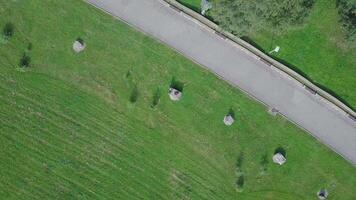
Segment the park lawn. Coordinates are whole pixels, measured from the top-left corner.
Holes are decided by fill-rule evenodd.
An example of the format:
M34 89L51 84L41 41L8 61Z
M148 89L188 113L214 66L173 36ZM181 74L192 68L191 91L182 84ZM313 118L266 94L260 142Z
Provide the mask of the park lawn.
M169 48L81 1L34 1L12 1L0 0L0 26L11 21L16 27L14 35L6 44L3 40L0 46L0 199L204 199L314 199L319 188L326 187L330 192L330 199L355 199L356 169L346 161L303 131L283 118L269 115L265 107ZM173 103L166 93L173 76L185 84L181 101ZM276 147L283 147L286 151L287 163L279 167L270 161ZM30 69L18 68L19 59L30 42L34 48L29 53L32 59ZM79 54L73 54L72 43L79 35L87 42L87 49ZM230 128L223 125L222 118L231 107L236 112L236 122ZM236 192L237 168L239 164L244 177L243 192ZM157 108L151 108L153 94L159 86L162 92L161 100ZM134 103L128 102L135 84L139 91L138 101ZM267 170L263 171L261 161L264 156L268 157Z
M276 29L277 34L267 31L262 31L249 36L248 42L250 42L258 48L267 53L277 46L281 48L279 53L272 53L273 56L329 93L336 97L354 110L356 109L356 47L355 42L351 43L344 40L344 34L340 24L336 6L336 0L324 1L326 0L316 0L315 4L308 18L306 18L306 23L301 27L281 32ZM193 8L200 7L200 1L188 0L180 0L186 5Z

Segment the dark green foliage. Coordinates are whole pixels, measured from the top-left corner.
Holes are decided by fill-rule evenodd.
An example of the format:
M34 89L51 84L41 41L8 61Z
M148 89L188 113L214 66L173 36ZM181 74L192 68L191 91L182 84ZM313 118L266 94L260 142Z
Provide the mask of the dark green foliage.
M310 9L314 3L314 0L262 0L264 1L256 0L252 0L248 1L244 0L215 0L212 10L210 12L212 17L225 29L239 36L247 35L250 33L258 31L262 29L269 29L267 30L279 29L276 31L281 31L289 26L301 24L303 20L308 14Z
M129 78L132 74L132 68L130 68L126 73L126 78Z
M174 76L171 81L170 87L175 89L181 92L183 92L184 84L185 83L176 80Z
M30 67L31 57L25 53L24 53L20 60L20 62L19 66L22 67Z
M130 97L130 101L131 103L135 103L138 99L139 94L138 89L136 84L132 90Z
M31 42L30 42L27 47L27 50L30 51L32 50L33 46Z
M13 36L14 32L14 25L11 23L6 23L3 29L3 36L4 34L5 38L9 38Z
M243 159L244 155L242 151L238 156L236 162L236 168L241 168L242 167Z
M244 185L244 176L242 175L240 176L239 176L236 182L236 185L238 190L242 190Z
M242 166L244 158L244 155L242 151L238 156L236 162L236 174L238 177L242 175L243 174L242 170Z
M345 30L347 34L347 39L351 41L352 41L356 40L356 0L338 0L337 2L337 6L339 10L339 14L341 15L341 21L342 25Z
M159 87L158 87L154 93L153 95L153 99L151 107L153 107L157 106L160 100L161 95L161 91Z

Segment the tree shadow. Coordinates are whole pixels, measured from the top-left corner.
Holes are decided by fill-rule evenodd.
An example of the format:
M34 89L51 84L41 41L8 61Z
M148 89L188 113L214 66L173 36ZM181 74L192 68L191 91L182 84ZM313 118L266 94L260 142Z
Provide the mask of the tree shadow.
M170 88L173 88L181 92L183 92L184 87L184 83L180 81L176 80L175 76L174 78L173 76L170 84Z
M281 154L285 157L286 157L286 150L282 147L278 147L277 149L276 147L274 154L280 153Z
M228 116L229 114L234 120L235 118L235 112L231 107L228 112Z

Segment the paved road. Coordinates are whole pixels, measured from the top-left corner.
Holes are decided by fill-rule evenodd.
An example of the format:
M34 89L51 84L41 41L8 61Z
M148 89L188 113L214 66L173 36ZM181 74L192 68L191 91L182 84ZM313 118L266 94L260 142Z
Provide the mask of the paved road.
M311 93L304 89L302 85L285 74L273 68L258 60L256 56L245 50L236 44L221 38L212 31L198 22L186 15L178 12L170 7L164 2L160 0L86 0L90 3L117 17L138 29L172 47L187 57L192 59L232 84L238 87L264 103L279 110L279 112L295 123L307 130L320 141L327 145L346 159L356 165L356 123L349 118L335 106L328 103L318 96Z

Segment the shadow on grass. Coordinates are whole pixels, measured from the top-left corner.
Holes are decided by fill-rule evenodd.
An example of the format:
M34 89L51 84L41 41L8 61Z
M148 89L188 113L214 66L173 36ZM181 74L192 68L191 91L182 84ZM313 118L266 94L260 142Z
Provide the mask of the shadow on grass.
M241 37L241 39L247 42L256 48L270 57L286 66L305 78L312 83L326 92L333 96L341 102L350 108L354 111L356 111L356 108L354 107L350 104L342 97L336 93L336 92L325 86L319 83L315 82L304 72L296 66L290 63L285 60L269 54L259 45L251 39L248 37L245 36Z
M176 80L175 76L174 78L173 76L170 84L170 88L173 88L181 92L183 92L184 87L184 83L180 81Z
M286 157L286 150L282 147L278 147L277 149L276 147L274 154L280 153L281 154L285 157Z

